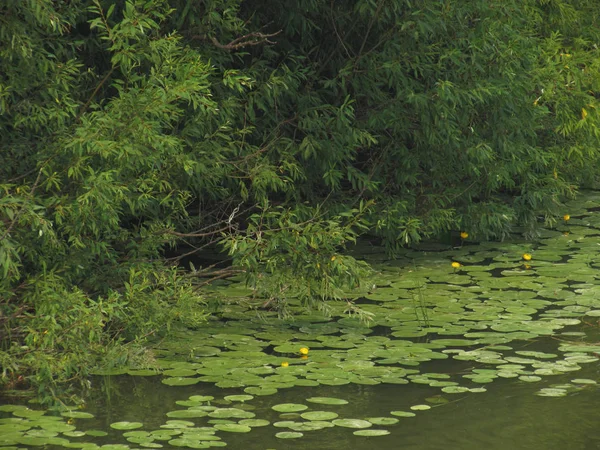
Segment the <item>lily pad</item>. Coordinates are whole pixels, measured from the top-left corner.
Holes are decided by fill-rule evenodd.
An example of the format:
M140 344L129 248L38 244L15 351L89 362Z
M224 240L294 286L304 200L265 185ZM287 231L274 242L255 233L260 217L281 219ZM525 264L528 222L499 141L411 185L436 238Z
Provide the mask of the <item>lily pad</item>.
M301 418L312 421L325 421L334 419L339 416L336 412L322 411L312 411L306 412L301 414Z
M85 419L94 418L94 415L90 413L81 411L65 411L60 414L64 417L70 418Z
M243 433L250 432L252 428L250 426L241 424L231 423L221 423L223 424L218 424L214 425L214 428L218 430L226 432Z
M367 420L357 419L352 419L336 419L331 422L337 426L349 428L370 428L373 424Z
M359 436L373 437L380 436L388 435L391 433L387 430L375 429L369 429L367 430L358 430L353 432L354 435Z
M304 410L308 409L308 406L302 404L288 403L282 403L284 404L280 404L272 406L272 409L279 412L285 412L283 413L304 411Z
M182 377L171 377L169 378L165 378L161 380L162 383L167 385L170 386L187 386L197 384L200 380L200 378Z
M275 434L276 437L280 439L292 439L301 438L304 434L300 432L279 432Z
M111 424L110 425L111 428L119 430L131 430L139 428L140 428L144 425L140 422L136 422L123 421L119 422L115 422Z
M348 401L343 399L336 398L330 397L313 397L305 399L308 402L320 404L335 405L343 405L348 404Z

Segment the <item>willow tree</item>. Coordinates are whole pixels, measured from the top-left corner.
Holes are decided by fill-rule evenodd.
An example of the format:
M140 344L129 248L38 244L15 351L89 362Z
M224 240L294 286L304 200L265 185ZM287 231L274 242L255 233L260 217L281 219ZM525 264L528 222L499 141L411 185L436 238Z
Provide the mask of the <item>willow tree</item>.
M140 341L167 330L174 321L197 327L205 317L198 288L208 279L240 273L271 306L282 306L290 292L319 307L359 283L367 264L337 254L360 235L375 236L391 251L452 230L465 230L478 239L505 238L517 224L533 236L541 217L549 225L561 214L561 201L598 179L598 7L592 1L534 0L392 0L337 2L276 0L223 0L37 1L6 0L0 8L0 180L1 362L4 382L21 373L33 373L35 383L47 386L82 374L101 357L110 364L141 363L122 341ZM164 257L169 248L192 257L215 245L232 261L227 269L196 268L184 274L177 266L178 257Z

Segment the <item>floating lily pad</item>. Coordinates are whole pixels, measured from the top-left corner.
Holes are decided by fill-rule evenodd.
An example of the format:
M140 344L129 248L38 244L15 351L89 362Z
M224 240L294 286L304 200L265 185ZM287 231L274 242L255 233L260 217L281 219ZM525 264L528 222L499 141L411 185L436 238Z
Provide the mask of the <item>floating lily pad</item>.
M111 424L110 425L111 428L119 430L131 430L139 428L140 428L144 425L140 422L136 422L123 421L119 422L115 422Z
M321 404L334 405L343 405L348 404L348 401L343 399L336 398L330 397L313 397L305 399L308 402Z
M243 419L238 422L241 425L245 425L251 427L261 427L270 425L270 421L263 419Z
M308 407L308 406L302 404L288 403L283 403L285 404L280 404L272 406L272 409L279 412L296 412L303 411L309 408Z
M164 384L165 384L169 386L187 386L197 384L200 380L199 378L183 377L171 377L169 378L165 378L160 381Z
M390 414L394 416L401 417L415 417L416 415L416 414L412 412L402 411L391 411Z
M431 406L423 404L417 404L419 405L414 405L410 407L411 410L416 411L428 410L431 409Z
M331 422L337 426L349 428L370 428L373 424L367 420L357 419L336 419Z
M255 417L255 414L251 412L236 408L219 408L207 414L211 417L216 418L237 418L250 419Z
M197 418L204 417L208 415L208 411L188 409L186 410L179 410L168 412L166 413L167 417L174 418L182 419Z
M229 395L224 397L224 399L229 401L236 402L244 402L249 400L253 400L254 396L246 394L247 395L242 394L240 395Z
M399 422L399 419L398 419L391 417L371 417L366 419L370 422L375 425L391 425L395 424Z
M81 411L65 411L60 414L64 417L70 418L85 419L94 418L94 415L90 413Z
M358 430L353 432L354 435L359 436L374 437L388 435L391 433L387 430L375 429L369 429L367 430Z
M301 438L304 434L300 432L279 432L275 434L276 437L280 439L292 439Z
M221 431L228 432L241 433L250 432L252 428L250 426L241 424L233 423L221 423L223 424L218 424L214 425L214 428Z
M320 411L311 411L300 414L303 419L314 421L325 421L337 418L339 416L336 412Z

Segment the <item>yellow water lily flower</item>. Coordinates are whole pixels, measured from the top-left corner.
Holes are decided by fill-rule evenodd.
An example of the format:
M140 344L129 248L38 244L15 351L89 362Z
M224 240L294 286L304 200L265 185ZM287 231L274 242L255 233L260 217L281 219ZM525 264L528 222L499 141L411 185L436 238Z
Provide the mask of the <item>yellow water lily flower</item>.
M336 256L335 255L331 257L331 261L335 261L336 260Z
M523 266L525 270L527 270L531 269L531 266L528 264L524 264L524 266Z
M460 233L461 240L462 239L467 239L469 236L470 235L466 232L464 231Z
M288 367L289 365L290 364L286 361L285 361L281 363L281 367Z
M569 214L565 214L563 217L564 222L565 221L569 221L570 220L570 216Z
M526 261L530 261L532 259L532 255L528 253L524 253L522 256L522 258Z
M301 355L308 355L309 351L310 350L306 347L301 347L299 351Z
M459 262L453 261L451 264L451 266L455 269L457 269L461 267L461 264Z

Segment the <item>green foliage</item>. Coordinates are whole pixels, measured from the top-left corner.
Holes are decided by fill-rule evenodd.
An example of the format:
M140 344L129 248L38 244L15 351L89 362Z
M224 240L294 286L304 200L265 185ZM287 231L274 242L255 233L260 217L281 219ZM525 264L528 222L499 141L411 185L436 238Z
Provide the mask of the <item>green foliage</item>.
M284 307L287 296L300 296L308 306L321 307L358 283L366 265L340 252L365 233L377 236L390 252L455 229L468 231L473 239L503 239L518 224L533 236L541 217L549 225L564 214L561 201L598 181L599 114L597 96L600 85L598 49L600 8L590 0L366 1L337 2L261 0L140 0L30 1L6 0L0 20L0 128L0 320L4 381L25 372L38 385L50 386L83 374L101 360L127 361L137 344L179 322L196 327L204 316L193 274L210 275L208 268L188 275L171 267L164 252L180 247L191 255L208 247L224 249L232 261L231 274L239 270L266 301ZM61 342L56 338L67 329L69 338Z
M236 267L244 268L247 284L257 289L258 295L266 299L265 305L278 308L285 314L285 300L290 297L298 298L307 306L314 308L326 308L326 300L342 299L344 292L357 287L368 270L366 263L338 253L348 243L355 243L357 234L369 228L363 217L369 206L361 203L360 207L325 219L320 207L315 211L310 208L297 207L293 210L280 208L264 208L261 213L249 216L245 232L230 235L223 243Z

